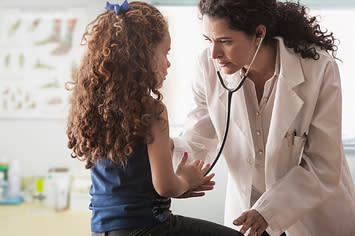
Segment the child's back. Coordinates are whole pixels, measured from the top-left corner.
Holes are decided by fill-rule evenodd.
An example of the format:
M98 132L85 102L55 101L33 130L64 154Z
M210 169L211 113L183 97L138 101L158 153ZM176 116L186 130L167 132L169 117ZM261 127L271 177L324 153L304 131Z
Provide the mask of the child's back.
M126 168L107 159L102 160L91 169L92 185L90 191L92 197L90 207L92 211L92 220L91 224L93 232L105 232L114 230L118 228L134 228L147 227L164 222L170 214L170 198L161 197L156 192L153 186L147 149L145 144L141 144L136 146L135 150L128 160Z

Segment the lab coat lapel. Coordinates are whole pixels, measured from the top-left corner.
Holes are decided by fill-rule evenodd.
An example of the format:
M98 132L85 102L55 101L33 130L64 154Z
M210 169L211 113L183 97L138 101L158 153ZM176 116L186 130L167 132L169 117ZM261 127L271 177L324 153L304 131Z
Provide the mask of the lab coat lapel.
M267 146L266 147L267 155L276 151L277 151L290 127L292 123L301 109L304 103L295 90L295 87L304 82L304 77L299 59L295 55L290 53L289 50L293 50L286 48L281 38L276 38L279 40L280 60L280 72L276 89L274 104L270 126Z

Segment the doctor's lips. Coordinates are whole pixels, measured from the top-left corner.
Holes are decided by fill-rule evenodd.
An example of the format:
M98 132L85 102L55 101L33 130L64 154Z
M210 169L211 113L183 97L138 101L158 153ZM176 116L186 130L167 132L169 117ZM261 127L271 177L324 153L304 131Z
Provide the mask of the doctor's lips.
M231 62L218 62L219 66L222 67L228 66L230 63Z

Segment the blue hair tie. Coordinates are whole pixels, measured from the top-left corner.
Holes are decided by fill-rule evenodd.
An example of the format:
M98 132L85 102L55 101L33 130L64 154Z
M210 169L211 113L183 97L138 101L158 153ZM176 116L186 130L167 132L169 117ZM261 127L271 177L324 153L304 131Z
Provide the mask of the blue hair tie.
M127 1L128 0L125 0L121 6L118 4L110 4L107 0L105 8L107 10L114 10L117 15L121 12L122 13L127 12L129 9L129 5Z

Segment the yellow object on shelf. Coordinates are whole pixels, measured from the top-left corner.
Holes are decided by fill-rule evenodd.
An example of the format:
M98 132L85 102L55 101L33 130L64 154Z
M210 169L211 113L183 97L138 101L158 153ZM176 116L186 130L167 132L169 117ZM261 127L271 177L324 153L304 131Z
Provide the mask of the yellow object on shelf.
M43 193L43 190L44 182L43 178L37 178L36 183L36 192L39 193Z

